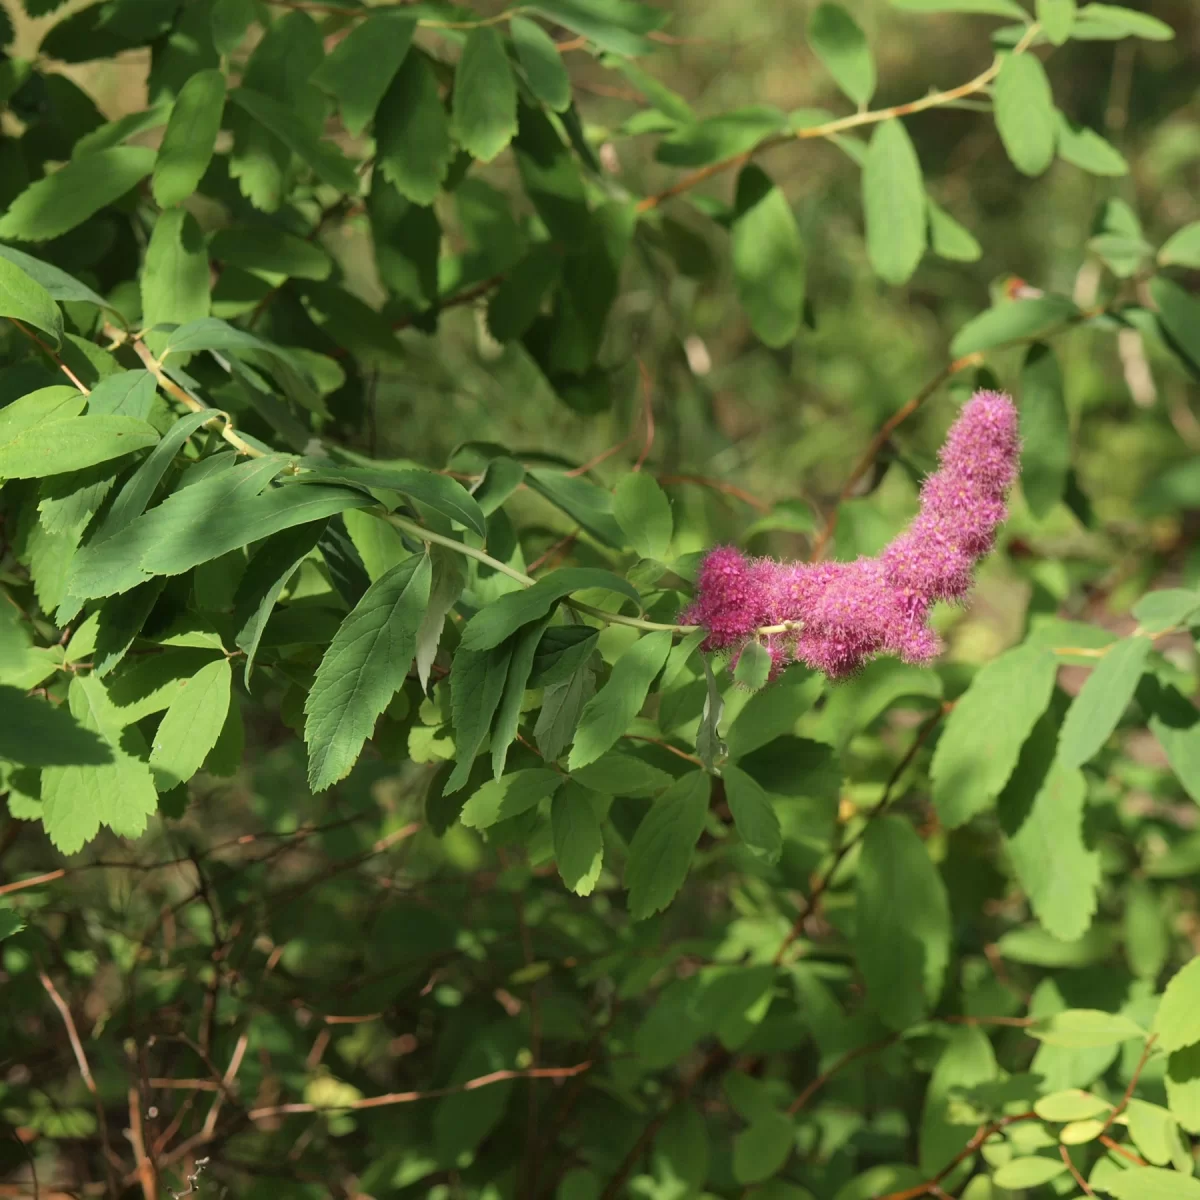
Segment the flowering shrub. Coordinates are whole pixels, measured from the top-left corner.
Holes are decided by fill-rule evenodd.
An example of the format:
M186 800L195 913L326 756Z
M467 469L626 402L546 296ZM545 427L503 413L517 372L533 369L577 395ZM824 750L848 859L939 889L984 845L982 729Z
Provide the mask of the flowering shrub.
M522 5L296 0L0 1L0 1195L479 1200L998 1200L1005 1196L1196 1200L1200 1105L1200 726L1197 383L1200 366L1199 14L1176 0L1129 6L1068 0L801 0L800 4L542 0Z

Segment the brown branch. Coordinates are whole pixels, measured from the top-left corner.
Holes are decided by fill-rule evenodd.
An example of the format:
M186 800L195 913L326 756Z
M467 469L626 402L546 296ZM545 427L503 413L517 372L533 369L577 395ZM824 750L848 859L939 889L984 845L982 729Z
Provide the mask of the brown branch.
M1133 1071L1128 1085L1119 1104L1111 1111L1100 1132L1105 1134L1127 1107L1132 1097L1147 1062L1152 1052L1158 1035L1154 1033L1148 1037L1141 1055Z
M143 1194L143 1200L157 1200L157 1190L153 1165L147 1154L143 1135L141 1106L138 1087L131 1087L128 1092L129 1122L129 1139L135 1155L136 1167Z
M438 302L435 307L435 311L440 312L449 308L466 305L488 293L504 281L504 274L497 274L465 289L458 293ZM415 313L395 321L392 325L393 331L399 331L411 326L421 314Z
M658 482L663 485L680 484L693 484L726 495L732 496L765 515L771 511L771 505L757 498L748 492L734 485L702 476L686 474L687 475L657 475Z
M56 364L78 390L85 395L90 395L90 390L67 365L58 353L40 337L19 320L9 317L10 321L23 335L41 348Z
M31 887L54 881L63 877L69 872L65 869L62 868L39 875L0 886L0 896L8 894Z
M1094 1197L1096 1194L1080 1173L1070 1156L1068 1148L1065 1144L1060 1144L1060 1157L1077 1184L1086 1195Z
M887 420L871 442L844 484L824 525L814 540L810 561L817 562L824 558L836 528L840 506L850 498L855 488L870 469L896 429L911 416L949 379L963 370L983 363L984 356L977 352L960 357L948 364Z
M1148 1166L1149 1162L1116 1141L1106 1134L1100 1134L1097 1139L1109 1149L1138 1166Z
M804 1109L814 1095L846 1067L858 1059L889 1047L899 1040L902 1034L895 1033L885 1038L856 1048L845 1053L828 1068L811 1081L798 1095L787 1110L790 1116Z

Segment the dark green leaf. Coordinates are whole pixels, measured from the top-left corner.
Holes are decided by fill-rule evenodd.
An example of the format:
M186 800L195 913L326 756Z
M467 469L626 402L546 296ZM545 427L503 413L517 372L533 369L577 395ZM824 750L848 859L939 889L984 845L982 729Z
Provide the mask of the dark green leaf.
M152 188L155 201L160 207L169 208L179 203L196 190L210 162L220 127L225 98L225 78L220 70L211 69L196 73L184 85L175 101L153 169Z
M612 512L612 494L587 480L545 468L532 468L527 471L526 482L533 488L599 540L615 548L624 545L624 535Z
M661 791L672 782L672 776L632 755L616 752L608 752L592 764L572 771L572 777L588 788L605 795L628 797L650 797Z
M571 741L583 709L595 692L595 672L585 660L565 681L546 686L539 716L534 730L536 743L539 751L548 762L557 761Z
M209 248L212 257L220 261L231 263L247 271L291 278L322 280L328 277L332 269L332 262L328 253L314 242L273 227L256 225L252 227L234 227L218 231L211 240Z
M432 203L445 179L454 154L448 119L439 94L436 80L426 58L417 52L406 55L379 106L375 123L378 168L403 196L417 204L428 205Z
M566 110L571 102L571 84L560 54L553 40L537 23L524 17L514 16L510 22L510 32L519 61L535 97L548 107L558 112Z
M313 83L336 98L346 129L354 136L359 136L373 116L396 73L408 53L416 26L416 20L395 11L383 11L371 15L351 29L326 58L312 78Z
M555 793L551 803L551 816L555 861L564 884L578 896L591 895L599 878L603 859L603 835L596 809L599 798L585 787L569 782Z
M1053 351L1043 343L1032 345L1026 356L1021 375L1021 431L1022 437L1021 484L1026 500L1035 516L1044 517L1063 498L1071 455L1070 427L1064 399L1062 374Z
M63 326L61 313L48 291L20 267L5 257L0 257L0 316L16 319L48 335L56 348L62 342Z
M629 893L629 910L633 920L642 920L667 907L685 881L697 840L703 830L708 810L710 791L710 777L702 771L692 771L682 777L655 801L640 823L631 843L625 873L625 883Z
M760 784L744 771L734 766L726 766L722 772L727 802L739 835L748 848L768 862L777 862L782 848L782 837L779 820L772 805L770 798Z
M104 308L111 307L102 296L61 269L12 247L0 245L0 258L14 264L45 289L55 301L80 301Z
M755 641L747 644L739 654L734 672L734 679L740 686L752 691L757 691L764 687L768 680L772 664L770 653L761 643Z
M581 665L587 662L595 650L599 634L595 628L585 625L564 625L548 628L544 633L536 651L530 676L529 687L542 687L563 682Z
M489 162L508 146L517 129L517 91L502 38L491 25L474 28L469 34L456 71L451 124L455 139L469 154L483 162Z
M522 706L536 650L550 618L548 616L542 620L524 627L514 635L512 651L503 694L496 714L491 743L493 774L497 779L503 774L509 748L517 735Z
M443 787L443 795L450 795L467 784L474 759L488 734L494 715L502 697L512 651L511 643L502 639L501 643L480 652L461 645L455 654L450 673L451 706L456 748L454 771Z
M921 1171L931 1176L947 1168L964 1150L978 1126L970 1107L963 1103L965 1092L999 1078L999 1068L987 1034L982 1028L954 1028L934 1068L926 1093L920 1128L918 1158Z
M28 696L19 688L4 686L0 688L0 757L25 765L38 767L111 763L114 759L110 748L94 730L83 725L74 715L46 700Z

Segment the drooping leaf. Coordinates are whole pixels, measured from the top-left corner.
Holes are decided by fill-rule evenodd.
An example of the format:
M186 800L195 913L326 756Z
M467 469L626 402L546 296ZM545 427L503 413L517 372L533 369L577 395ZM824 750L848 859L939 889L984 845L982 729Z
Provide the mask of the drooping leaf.
M595 762L571 772L572 778L594 791L606 795L628 797L650 797L660 792L672 782L672 777L664 771L631 755L613 751L604 755Z
M796 337L802 320L805 294L805 253L795 218L783 193L758 166L749 165L739 174L731 236L734 277L739 299L757 336L768 346L781 347Z
M378 167L403 196L417 204L428 205L435 199L448 171L453 154L449 123L434 76L426 58L422 54L410 53L405 56L378 107L375 125Z
M560 773L543 768L533 768L496 778L485 783L466 801L461 814L461 822L468 827L486 829L500 821L516 816L554 794L565 779Z
M1149 637L1137 636L1123 639L1107 650L1071 704L1059 738L1059 759L1068 767L1080 767L1097 754L1111 735L1132 699L1143 673L1153 643Z
M163 590L165 579L152 579L123 595L109 599L100 609L93 656L93 670L101 679L120 663L149 617Z
M772 665L769 651L758 641L748 642L739 654L734 672L735 682L740 686L752 691L758 691L767 683Z
M1033 643L1008 651L981 668L947 718L939 738L930 773L934 801L943 822L950 827L958 826L985 809L1003 789L1018 761L1023 744L1050 702L1058 667L1052 652Z
M571 104L571 84L560 54L552 38L536 22L521 16L514 16L510 22L510 33L521 65L534 95L544 104L557 112L564 112Z
M122 197L150 173L154 165L155 151L144 147L119 146L70 161L57 171L32 184L14 200L0 221L0 237L23 241L45 241L69 232L101 209Z
M578 665L566 679L546 687L534 733L538 750L548 762L557 761L572 739L583 709L595 693L596 674L592 667L585 661Z
M588 662L596 647L599 631L588 625L565 625L547 628L536 651L530 677L530 686L547 686L565 681L582 664Z
M739 835L748 848L768 862L777 862L782 848L782 837L779 819L765 790L752 776L735 766L725 766L722 771L727 802Z
M497 710L492 735L491 750L494 776L498 778L503 774L509 748L517 735L522 706L536 650L550 618L548 617L524 627L513 636L513 645L503 694Z
M856 943L860 966L873 1007L888 1027L902 1030L928 1014L941 992L949 958L950 936L950 910L945 889L926 849L909 822L901 817L886 815L872 819L864 838L856 885Z
M785 1113L771 1112L765 1114L734 1136L732 1165L733 1175L739 1184L753 1184L771 1178L782 1169L795 1146L796 1128L794 1119Z
M654 631L641 637L615 662L609 679L584 708L568 762L569 769L574 770L594 762L615 745L644 704L650 687L664 665L671 646L671 633Z
M381 713L402 685L413 660L417 633L429 595L432 568L427 555L414 555L374 582L342 624L322 659L305 705L305 741L309 750L309 786L319 792L348 775Z
M618 55L634 57L648 53L654 46L645 36L658 29L664 19L663 11L634 0L538 0L532 9L568 29L587 38L600 48Z
M451 709L455 734L456 766L443 788L443 795L450 795L465 785L470 774L473 762L491 727L493 717L501 701L512 652L512 642L504 641L485 650L476 650L461 644L455 654L450 673Z
M1080 21L1099 23L1108 26L1120 37L1129 36L1158 41L1172 40L1175 34L1171 26L1155 17L1126 7L1102 3L1088 3L1079 10Z
M180 325L208 317L210 310L210 270L208 254L199 225L192 214L183 209L174 209L162 214L156 223L147 252L141 280L143 322L148 326L167 323Z
M1069 422L1064 400L1062 374L1053 351L1043 343L1032 345L1026 356L1021 375L1021 431L1022 435L1021 486L1030 509L1038 517L1044 517L1063 497L1070 465L1071 449Z
M551 803L551 816L555 861L564 884L579 896L590 895L598 881L602 865L604 848L602 828L595 807L598 797L586 787L570 782L555 793Z
M491 162L509 143L517 130L517 91L503 42L496 28L481 25L468 34L456 72L451 124L455 140L475 158L483 162Z
M329 276L333 264L327 252L312 241L271 226L255 226L220 230L210 239L209 252L215 259L233 264L245 270L290 278L322 280Z
M18 267L33 280L42 286L55 301L81 301L106 309L111 307L105 299L92 289L56 266L9 246L0 245L0 258Z
M1053 162L1057 141L1057 123L1050 84L1040 60L1031 53L1007 55L992 89L996 126L1009 158L1022 173L1031 176L1041 175Z
M998 1079L999 1067L986 1031L978 1028L954 1028L934 1068L926 1093L921 1122L918 1155L920 1169L931 1176L942 1170L955 1160L973 1136L978 1125L969 1107L964 1114L960 1097L970 1089Z
M531 468L526 473L526 482L534 490L538 492L599 540L615 548L624 545L623 533L613 514L611 494L586 479L545 468Z
M667 556L673 532L673 521L670 505L666 495L652 475L640 471L622 476L614 493L613 511L632 547L644 558L661 560Z
M656 800L641 821L631 843L625 871L625 883L629 893L629 911L633 920L641 920L667 907L681 887L687 875L696 843L704 827L710 796L710 778L704 771L692 771L682 777Z
M223 657L203 666L172 702L156 730L148 762L157 788L164 792L188 781L199 769L214 746L224 726L230 704L232 676L229 660Z
M153 167L152 190L155 201L161 208L172 208L196 190L211 160L221 122L225 99L225 77L219 69L208 69L192 75L183 86L176 99Z
M907 282L914 272L926 248L926 198L920 165L913 143L901 121L893 119L878 124L868 146L862 174L862 189L868 257L874 270L885 282L897 285Z
M24 270L6 257L0 257L0 316L18 320L48 335L55 347L61 343L63 335L62 315L48 291Z
M430 546L432 576L429 601L418 632L415 655L415 664L422 691L428 691L429 678L448 614L457 602L465 585L461 556L435 544Z
M809 45L841 89L861 109L868 104L875 90L876 78L874 61L864 33L856 21L839 3L825 2L813 9L808 20L808 39Z
M929 222L930 247L937 256L953 261L968 262L978 261L982 255L982 249L975 236L929 197L927 203Z
M353 136L359 136L374 115L384 95L409 51L417 22L401 12L385 11L372 14L352 28L325 59L312 78L313 83L337 99L343 122Z

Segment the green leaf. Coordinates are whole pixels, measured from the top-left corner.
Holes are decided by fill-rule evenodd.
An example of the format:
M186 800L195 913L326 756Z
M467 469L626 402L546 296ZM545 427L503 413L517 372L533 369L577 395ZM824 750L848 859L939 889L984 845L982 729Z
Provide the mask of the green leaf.
M490 162L509 145L517 129L517 91L502 38L493 26L480 26L468 34L456 72L453 96L451 126L456 142L473 157L485 163Z
M326 528L326 521L317 521L282 532L266 540L251 559L238 585L234 600L235 643L246 655L244 678L247 688L259 645L266 625L284 588L304 560L312 553Z
M885 282L896 285L903 284L913 275L926 247L926 197L919 160L911 140L901 121L892 118L878 125L869 143L862 172L862 190L868 257L874 270Z
M901 10L926 13L949 12L1009 17L1028 22L1028 13L1014 0L891 0L892 6Z
M487 650L477 651L461 645L455 654L450 673L451 711L455 736L456 766L443 788L443 795L451 795L467 783L474 759L490 729L493 717L502 697L512 651L511 643L506 641Z
M171 208L196 191L211 160L221 123L225 99L225 77L219 69L198 71L187 80L175 101L153 168L152 190L155 201L161 208Z
M1034 1110L1042 1120L1053 1122L1072 1122L1104 1115L1112 1111L1113 1104L1089 1092L1077 1088L1060 1091L1040 1098L1034 1105Z
M219 261L231 263L247 271L291 278L322 280L328 278L333 264L329 255L320 245L271 226L256 225L252 227L233 227L219 231L210 239L209 250L211 256Z
M232 673L228 659L222 657L201 668L171 704L158 727L151 748L149 763L158 791L165 791L187 782L199 769L215 744L225 723L230 704Z
M533 490L538 492L599 540L615 548L623 547L624 535L613 515L612 494L583 478L569 476L561 472L543 468L532 468L526 472L526 482Z
M45 241L69 232L101 209L121 198L151 172L156 152L144 147L120 146L87 155L67 163L57 171L30 185L13 201L0 221L0 237L23 241Z
M330 142L315 136L307 126L297 119L291 110L277 99L241 85L229 93L229 98L312 168L317 177L333 188L353 196L359 193L359 179L352 163Z
M1108 26L1120 36L1132 36L1148 40L1167 41L1174 39L1174 30L1166 23L1152 16L1123 7L1100 3L1091 3L1084 6L1078 13L1080 21L1096 22Z
M981 668L947 718L938 741L930 771L934 803L945 826L955 828L987 808L1004 787L1019 759L1021 748L1051 700L1058 663L1050 650L1031 644L1008 651Z
M1168 1104L1171 1112L1182 1127L1192 1134L1200 1132L1200 1042L1171 1054L1168 1059L1165 1081Z
M1165 242L1158 252L1158 262L1162 265L1177 265L1200 270L1200 221L1196 221L1181 228Z
M1121 639L1100 660L1073 701L1062 728L1059 741L1059 759L1068 767L1079 767L1095 756L1108 740L1133 697L1153 645L1150 637L1139 636Z
M1154 980L1158 978L1170 954L1171 940L1162 905L1154 888L1144 880L1135 879L1130 881L1125 890L1124 937L1125 954L1130 968L1138 978Z
M493 775L498 779L504 772L509 747L517 735L522 706L536 650L551 617L547 616L540 621L524 627L513 636L513 647L503 694L497 710L491 741Z
M644 36L658 29L665 19L665 13L651 6L630 0L538 0L530 9L588 39L601 49L623 56L636 57L649 53L655 46Z
M44 288L55 301L80 301L112 310L107 301L92 289L59 268L9 246L0 245L0 258L18 267Z
M968 262L978 261L982 254L982 249L974 236L963 226L927 196L930 244L934 253L940 257L951 261Z
M295 484L323 483L342 484L357 488L398 492L422 503L485 538L487 534L486 517L475 500L457 480L420 468L398 468L338 466L307 471L292 478Z
M1048 39L1054 45L1062 45L1068 40L1076 17L1076 0L1037 0L1036 7L1037 19Z
M731 238L735 288L755 334L768 346L779 348L792 340L799 331L803 316L805 289L805 252L791 207L780 189L756 165L748 165L739 173Z
M546 615L557 602L572 592L589 589L604 589L633 599L640 606L640 598L632 585L611 572L596 568L565 568L551 572L531 586L506 594L476 614L464 628L462 642L467 649L482 650L497 646L519 628Z
M670 504L666 495L653 476L643 471L624 474L615 489L613 507L614 515L625 534L629 544L641 557L661 560L667 557L673 533L673 522Z
M1043 1019L1028 1028L1029 1036L1050 1045L1076 1049L1113 1045L1134 1039L1146 1040L1146 1032L1127 1016L1090 1009L1069 1009Z
M659 162L678 167L702 167L750 152L768 139L788 130L788 117L782 110L770 105L754 105L686 124L659 142L655 156Z
M1007 55L992 90L996 127L1010 160L1024 174L1037 177L1049 167L1055 156L1058 127L1050 84L1040 60L1031 53Z
M432 569L427 555L413 555L372 584L341 626L322 658L305 705L305 741L309 749L309 787L319 792L348 775L378 718L404 682L413 659L417 631L428 600Z
M856 884L856 942L860 965L873 1007L887 1026L900 1031L930 1013L942 990L950 949L950 913L945 889L925 847L907 819L886 814L871 821L864 837Z
M735 766L729 765L722 770L726 799L739 836L749 849L769 863L778 861L782 848L782 836L780 823L768 795L761 785L746 772Z
M724 702L708 659L703 657L702 662L706 687L705 697L696 734L696 746L697 754L706 770L715 773L728 756L728 748L721 738L719 732L724 710Z
M595 672L585 661L564 681L549 685L544 692L541 710L534 731L538 749L547 761L557 761L572 739L582 711L595 692Z
M1179 353L1194 374L1200 375L1200 302L1194 298L1177 283L1157 274L1149 283L1150 295L1158 310L1157 320L1173 349Z
M1133 606L1132 614L1137 621L1142 632L1153 635L1189 625L1200 612L1200 592L1189 589L1173 588L1154 591L1146 594Z
M461 595L466 582L462 556L434 543L430 548L432 567L432 578L429 601L417 635L415 664L422 691L428 692L430 674L444 628L446 618Z
M654 632L642 636L616 660L609 679L584 708L568 762L571 771L596 761L619 740L643 706L651 685L664 665L671 647L672 637L669 632Z
M997 1169L992 1177L996 1186L1010 1190L1038 1187L1066 1173L1069 1169L1067 1164L1059 1157L1052 1158L1039 1156L1031 1156L1022 1158L1014 1158Z
M752 691L757 691L764 687L768 680L772 664L770 653L760 642L748 642L738 655L734 676L735 682L740 686Z
M1022 435L1021 484L1028 505L1035 516L1042 518L1063 498L1070 466L1071 448L1069 420L1065 404L1062 374L1053 351L1046 344L1036 343L1027 352L1021 375L1021 431Z
M63 320L57 305L47 290L24 270L6 257L0 257L0 316L16 319L48 335L56 348L61 344L63 336Z
M704 827L710 796L710 778L704 771L692 771L680 778L652 805L639 824L630 845L625 874L630 915L635 921L644 919L668 906L685 881L696 844Z
M951 343L951 353L957 357L993 348L1011 341L1037 338L1062 326L1067 322L1079 316L1079 310L1069 298L1052 294L1036 298L1006 302L984 312L963 326Z
M143 322L147 327L167 323L180 325L208 317L210 309L210 269L208 253L200 227L192 213L182 209L174 209L160 215L155 225L147 251L141 279Z
M672 777L666 772L631 755L617 752L609 752L593 763L571 772L572 778L589 789L605 795L627 797L650 797L661 791L672 782Z
M409 53L404 59L380 103L376 117L377 166L402 195L414 203L428 205L434 201L445 178L454 155L448 119L440 97L436 80L426 58L421 54Z
M1129 174L1129 165L1120 152L1095 131L1075 123L1057 110L1055 115L1058 156L1065 161L1094 175L1106 177L1120 177Z
M1131 1139L1144 1158L1153 1164L1161 1166L1168 1164L1181 1149L1187 1165L1186 1172L1190 1175L1192 1167L1190 1148L1183 1149L1176 1118L1166 1108L1132 1097L1127 1104L1123 1114L1127 1121Z
M864 33L852 16L839 4L826 2L818 5L810 14L807 33L809 45L843 92L861 109L866 107L875 91L876 81L875 64Z
M554 794L565 778L557 772L543 768L534 768L516 772L487 782L468 799L461 813L461 822L470 828L486 829L500 821L519 815Z
M568 889L580 896L590 895L598 882L603 860L603 835L596 808L599 797L587 788L569 781L551 800L551 820L555 859L560 875Z
M1082 936L1090 925L1097 906L1097 893L1101 878L1100 855L1084 841L1087 784L1080 770L1055 758L1063 705L1055 704L1038 722L1024 745L1012 775L996 804L1012 866L1037 918L1048 932L1066 942Z
M138 837L145 830L148 816L156 810L157 798L149 766L123 748L121 727L115 722L111 701L101 681L93 675L74 675L67 694L71 716L86 730L96 734L107 744L111 760L100 764L51 766L43 770L41 785L43 823L52 842L62 853L73 854L98 833L101 824L107 825L121 837Z
M1168 983L1157 1011L1154 1026L1158 1047L1169 1053L1200 1043L1200 958L1193 958Z
M975 1088L995 1081L1000 1074L995 1054L985 1030L965 1026L953 1030L934 1068L925 1097L919 1136L919 1164L922 1172L932 1176L948 1167L963 1151L978 1127L978 1121L969 1104L963 1105L964 1094Z
M782 735L794 732L797 722L817 701L824 687L824 677L816 672L806 671L803 667L793 666L773 685L752 696L733 721L728 731L728 745L731 758L740 759ZM831 703L838 694L836 690L830 697ZM847 681L846 687L853 687L853 681Z
M510 32L519 61L534 97L556 112L564 112L571 104L571 83L560 54L552 38L537 23L522 16L513 16L510 21Z
M530 678L530 686L545 686L563 682L573 674L576 669L590 659L597 645L598 631L591 626L581 625L566 625L552 627L546 630L536 651Z
M358 137L374 115L383 97L409 51L416 26L416 20L403 14L385 11L372 14L351 29L326 58L312 77L313 84L335 97L346 129L353 136Z
M8 440L0 431L0 478L14 479L33 478L73 471L118 458L158 442L158 432L145 422L128 416L84 415L61 420L45 422L23 431Z
M25 929L25 923L13 910L6 908L0 908L0 941Z
M583 184L577 164L544 112L518 100L518 133L514 142L514 150L523 186L529 198L551 235L569 245L583 234L589 223L589 213Z
M42 699L26 695L20 688L5 686L0 688L0 757L23 765L35 767L99 764L112 763L113 756L107 744L91 729L85 727L68 711Z
M770 1178L782 1169L795 1146L797 1129L794 1118L781 1112L767 1113L734 1136L732 1166L734 1178L741 1185L756 1183Z

